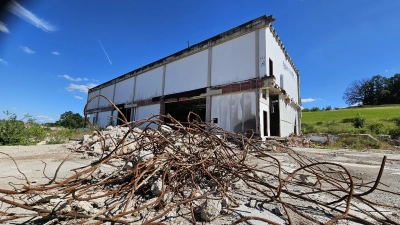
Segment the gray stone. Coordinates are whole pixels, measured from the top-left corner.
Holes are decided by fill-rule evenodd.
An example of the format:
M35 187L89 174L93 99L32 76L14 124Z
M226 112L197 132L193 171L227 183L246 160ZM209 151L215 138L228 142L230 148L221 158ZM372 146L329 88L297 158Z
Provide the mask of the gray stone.
M217 200L209 199L204 202L201 212L201 219L208 222L213 220L218 217L222 209L222 204L221 200Z

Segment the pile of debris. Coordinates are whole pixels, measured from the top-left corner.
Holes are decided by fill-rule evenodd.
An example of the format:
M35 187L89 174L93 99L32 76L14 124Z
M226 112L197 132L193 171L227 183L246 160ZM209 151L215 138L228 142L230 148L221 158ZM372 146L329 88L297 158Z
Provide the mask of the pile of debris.
M293 168L283 167L280 161L267 151L276 144L251 139L239 134L235 134L203 122L191 122L181 123L170 116L158 115L151 118L137 121L133 124L126 121L124 126L108 127L104 132L97 131L92 135L83 137L82 145L73 150L95 157L90 164L73 170L76 174L63 178L53 177L45 184L32 184L27 179L23 187L10 186L10 190L1 190L0 202L29 211L38 213L46 220L47 224L99 224L108 222L122 224L181 224L216 221L225 224L236 224L250 220L257 220L272 224L299 224L322 223L331 224L343 219L361 224L400 223L397 217L383 213L384 209L399 210L398 206L387 205L370 201L363 197L375 191L398 198L399 194L377 188L385 163L384 159L378 179L373 182L366 182L359 178L352 177L346 168L339 164L328 162L318 162L305 156L298 154L289 148L283 147L296 164ZM0 210L0 223L26 217L25 213L18 214ZM265 211L257 216L245 213L251 209L263 207ZM167 124L163 122L166 117L171 122Z

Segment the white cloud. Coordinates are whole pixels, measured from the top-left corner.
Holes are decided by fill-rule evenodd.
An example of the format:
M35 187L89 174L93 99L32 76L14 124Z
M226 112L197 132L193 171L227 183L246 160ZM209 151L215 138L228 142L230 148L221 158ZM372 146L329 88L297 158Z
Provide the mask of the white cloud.
M57 77L63 77L68 80L78 82L82 80L81 78L75 78L75 79L71 77L68 75L61 75Z
M56 27L51 24L50 23L39 18L31 12L23 7L18 3L15 1L11 1L9 5L8 6L8 11L9 11L24 20L41 29L46 32L52 31L56 31Z
M5 24L0 21L0 31L6 33L10 33L8 28L7 28Z
M35 52L29 48L25 46L20 46L20 48L24 51L29 54L34 54Z
M80 92L87 93L89 88L92 88L98 85L94 84L92 84L82 85L72 84L72 83L65 89L70 92L76 91L75 90Z
M83 100L83 98L79 96L74 96L74 98L81 100Z
M47 121L52 121L53 119L51 117L44 115L38 115L40 116L36 116L36 118L42 121L49 120Z
M390 71L386 69L385 72L386 72Z
M83 78L84 81L88 81L88 78Z
M7 61L4 60L0 58L0 63L3 64L8 64Z
M304 98L306 99L301 99L302 104L303 103L307 103L312 102L319 100L323 100L319 98Z
M56 55L60 55L60 53L58 52L52 52L52 54Z

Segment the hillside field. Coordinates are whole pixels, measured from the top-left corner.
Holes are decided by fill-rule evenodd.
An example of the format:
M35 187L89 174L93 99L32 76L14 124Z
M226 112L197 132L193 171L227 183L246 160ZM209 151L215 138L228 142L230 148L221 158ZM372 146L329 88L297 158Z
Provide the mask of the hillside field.
M370 107L366 106L362 107L354 107L342 109L324 111L306 112L302 112L302 131L305 133L317 132L330 133L359 133L382 134L400 135L400 105L386 105L381 107ZM354 119L356 118L358 113L363 117L365 117L365 124L363 128L355 128L353 124Z

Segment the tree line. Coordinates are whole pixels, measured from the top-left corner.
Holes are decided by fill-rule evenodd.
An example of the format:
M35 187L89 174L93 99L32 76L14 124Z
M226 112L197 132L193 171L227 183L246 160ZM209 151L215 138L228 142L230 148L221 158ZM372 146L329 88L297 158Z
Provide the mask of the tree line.
M369 79L356 80L350 83L346 89L342 97L346 104L351 105L359 104L366 105L371 105L394 104L400 104L400 74L397 73L393 76L388 78L380 75L376 75Z

